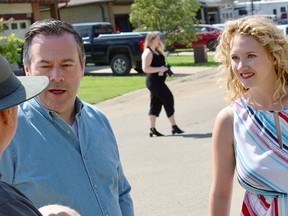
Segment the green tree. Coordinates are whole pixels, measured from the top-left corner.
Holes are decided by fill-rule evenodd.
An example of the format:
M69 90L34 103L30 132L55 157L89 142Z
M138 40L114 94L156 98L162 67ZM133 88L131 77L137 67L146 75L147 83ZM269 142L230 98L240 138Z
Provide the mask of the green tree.
M173 42L177 41L183 44L191 45L191 41L197 40L195 33L195 30L192 25L200 22L195 18L196 14L200 7L197 0L135 0L131 7L130 21L135 28L135 31L162 31L165 35L165 42L167 47L173 44Z
M20 62L21 60L21 55L20 55L22 47L25 41L16 37L15 38L15 34L11 34L8 36L0 36L0 53L5 57L6 57L11 64L15 62ZM0 17L0 33L4 31L4 26L5 22L2 17L1 19Z

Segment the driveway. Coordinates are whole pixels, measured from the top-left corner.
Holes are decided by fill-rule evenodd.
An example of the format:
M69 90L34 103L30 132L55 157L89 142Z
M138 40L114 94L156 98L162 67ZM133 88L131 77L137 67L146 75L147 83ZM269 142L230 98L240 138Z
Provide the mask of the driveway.
M186 132L182 135L172 136L169 123L163 110L157 122L157 129L167 136L150 138L148 134L149 130L148 111L149 105L149 93L147 89L139 90L95 105L101 109L107 114L115 133L119 147L120 155L125 173L132 187L132 195L134 202L136 216L208 216L208 199L212 173L211 148L211 139L214 120L219 110L227 105L223 100L223 90L216 85L216 68L203 67L173 67L177 80L167 82L175 97L176 120L179 127ZM243 193L235 178L235 185L231 211L231 215L239 215Z

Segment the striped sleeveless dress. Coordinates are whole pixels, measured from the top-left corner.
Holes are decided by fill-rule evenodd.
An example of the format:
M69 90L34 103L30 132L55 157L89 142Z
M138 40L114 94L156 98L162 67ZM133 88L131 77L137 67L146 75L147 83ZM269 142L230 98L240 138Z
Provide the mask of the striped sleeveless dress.
M288 216L288 127L288 107L275 111L270 111L255 109L248 104L244 96L233 103L234 109L234 147L236 162L236 169L238 181L246 191L243 202L241 216Z

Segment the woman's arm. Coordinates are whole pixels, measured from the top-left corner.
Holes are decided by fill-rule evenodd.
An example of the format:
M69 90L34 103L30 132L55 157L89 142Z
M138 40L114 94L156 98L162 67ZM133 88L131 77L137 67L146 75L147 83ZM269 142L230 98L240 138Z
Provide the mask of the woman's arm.
M164 66L158 67L152 67L150 66L152 61L153 55L151 51L147 48L143 51L142 58L142 70L146 73L152 73L165 72L169 69L168 68Z
M213 170L212 183L210 192L209 205L209 216L229 216L230 212L231 201L233 186L233 181L235 166L234 148L233 141L234 143L233 128L233 116L232 107L226 107L218 113L215 121L212 138L212 152Z

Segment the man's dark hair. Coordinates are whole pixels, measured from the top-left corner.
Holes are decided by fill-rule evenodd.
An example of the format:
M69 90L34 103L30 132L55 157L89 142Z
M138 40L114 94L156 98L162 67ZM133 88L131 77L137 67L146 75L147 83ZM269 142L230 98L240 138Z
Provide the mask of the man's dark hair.
M85 55L85 52L83 42L81 37L77 31L75 30L71 24L59 20L53 19L44 19L46 20L42 20L34 22L29 28L26 34L25 35L25 40L23 50L23 62L29 67L30 67L31 61L31 57L30 53L31 43L33 39L36 35L42 35L46 36L57 35L55 36L60 35L64 33L69 33L73 35L77 43L78 47L78 51L80 63L83 68L83 65L82 60Z

